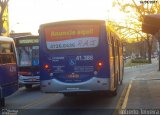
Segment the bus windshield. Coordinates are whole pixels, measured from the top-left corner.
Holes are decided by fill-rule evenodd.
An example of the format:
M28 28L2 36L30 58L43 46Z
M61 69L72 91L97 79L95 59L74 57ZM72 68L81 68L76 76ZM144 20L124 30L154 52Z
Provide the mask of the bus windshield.
M14 52L13 48L14 49L12 42L7 42L9 43L5 42L7 43L0 43L0 64L12 63L16 63L16 58Z
M94 48L98 46L99 42L99 25L97 24L75 24L71 25L67 25L55 26L45 28L46 43L47 47L49 50L66 49L84 48Z
M39 46L26 46L24 47L18 47L17 49L19 57L19 64L18 62L19 66L38 66L39 64Z
M13 52L12 49L12 44L10 43L2 43L4 44L0 43L0 53L9 53Z

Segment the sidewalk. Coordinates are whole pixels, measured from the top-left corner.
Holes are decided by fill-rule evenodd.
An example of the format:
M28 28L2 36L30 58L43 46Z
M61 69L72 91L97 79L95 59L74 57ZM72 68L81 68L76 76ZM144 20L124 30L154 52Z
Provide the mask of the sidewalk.
M153 72L140 77L138 77L132 80L131 85L130 91L128 99L128 101L126 109L160 109L160 72L156 71L157 72Z

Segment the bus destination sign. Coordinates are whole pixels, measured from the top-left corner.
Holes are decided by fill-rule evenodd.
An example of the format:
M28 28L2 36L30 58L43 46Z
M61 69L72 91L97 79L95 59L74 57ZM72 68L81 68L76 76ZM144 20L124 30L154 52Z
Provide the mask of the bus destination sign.
M39 42L38 39L22 39L24 40L19 40L19 44L24 44L37 43Z

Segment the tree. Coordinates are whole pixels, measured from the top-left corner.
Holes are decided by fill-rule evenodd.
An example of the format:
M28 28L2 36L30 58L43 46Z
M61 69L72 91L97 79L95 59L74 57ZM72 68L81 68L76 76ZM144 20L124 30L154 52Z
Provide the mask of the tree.
M159 49L158 47L159 51L158 53L159 57L159 69L158 69L160 72L160 30L153 36L158 40L159 44Z
M139 3L135 2L135 0L127 0L129 1L123 0L116 0L113 2L113 6L119 6L119 8L122 12L126 13L126 15L130 18L126 19L126 21L127 27L122 29L124 30L122 31L126 31L125 35L124 36L128 35L127 34L131 35L132 33L132 36L128 36L129 38L133 38L134 35L135 37L135 39L140 38L145 40L147 44L148 48L148 59L151 64L151 55L153 39L152 40L152 35L148 34L141 33L143 32L141 30L142 26L142 22L144 17L144 15L151 14L155 14L160 13L160 4L158 0L157 2L153 4L149 3L142 3L144 2L139 0ZM128 28L133 28L129 30L128 29ZM137 35L139 36L140 34L140 37L137 37ZM128 30L128 34L127 32ZM133 31L130 31L131 30Z
M9 0L0 0L0 35L2 35L4 27L3 26L5 19L3 19L3 15L6 8L8 4Z

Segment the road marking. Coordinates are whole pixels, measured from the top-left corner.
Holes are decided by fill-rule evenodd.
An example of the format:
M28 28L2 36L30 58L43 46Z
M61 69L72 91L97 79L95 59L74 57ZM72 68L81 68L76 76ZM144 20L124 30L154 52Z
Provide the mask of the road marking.
M128 87L125 97L124 101L122 105L122 109L121 107L122 110L126 108L128 101L129 95L131 88L132 84L132 80L131 80Z
M136 77L132 79L131 80L128 85L126 85L122 92L122 93L118 101L115 109L113 113L113 115L122 114L123 111L127 106L129 96L132 85L133 80L139 80L139 77ZM139 76L145 76L153 73L153 70L152 72L142 74Z
M126 85L121 94L116 106L114 111L113 114L114 115L118 115L119 114L119 110L120 110L125 96L125 94L129 85Z

